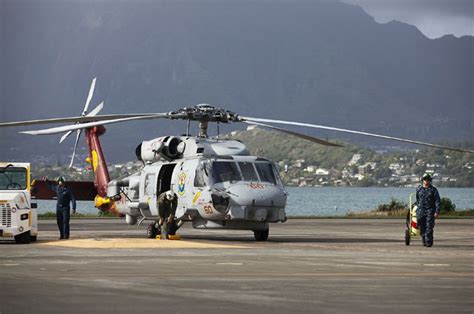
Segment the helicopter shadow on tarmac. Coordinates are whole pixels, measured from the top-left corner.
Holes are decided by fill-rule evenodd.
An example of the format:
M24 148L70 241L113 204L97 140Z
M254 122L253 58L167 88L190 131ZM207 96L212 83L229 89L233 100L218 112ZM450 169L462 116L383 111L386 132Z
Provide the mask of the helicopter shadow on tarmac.
M267 241L261 242L263 243L331 243L337 244L338 243L342 244L349 243L394 243L403 242L403 239L388 239L366 238L344 238L308 236L301 235L300 236L270 235ZM208 241L231 242L256 242L254 238L251 235L247 236L241 236L237 235L233 236L213 235L205 234L207 235L186 235L182 237L185 240L204 240Z

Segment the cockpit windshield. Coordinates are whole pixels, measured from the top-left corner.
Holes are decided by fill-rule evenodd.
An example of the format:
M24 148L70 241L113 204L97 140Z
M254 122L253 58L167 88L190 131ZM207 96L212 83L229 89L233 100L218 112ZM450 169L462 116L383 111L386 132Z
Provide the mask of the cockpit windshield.
M253 163L249 162L238 162L238 164L243 176L243 179L246 181L258 181L258 177L254 167Z
M241 181L242 178L235 162L219 161L215 161L212 165L212 175L213 183L228 182Z
M276 180L272 165L270 163L266 163L258 162L260 163L255 163L256 168L261 181L265 182L269 182L275 184L276 184Z
M0 190L23 190L27 188L27 172L25 168L8 166L6 167L0 168Z
M266 182L274 184L277 184L277 179L274 171L275 171L272 164L268 162L253 162L241 161L237 162L231 161L214 161L212 164L212 183L214 184L224 182L246 181L255 182Z

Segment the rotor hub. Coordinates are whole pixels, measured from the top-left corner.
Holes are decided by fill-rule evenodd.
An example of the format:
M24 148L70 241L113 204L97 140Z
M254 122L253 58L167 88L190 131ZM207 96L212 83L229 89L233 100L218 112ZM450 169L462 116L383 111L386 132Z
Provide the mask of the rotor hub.
M234 122L238 122L239 118L237 114L233 112L223 109L212 106L208 104L201 104L193 106L183 108L169 113L172 119L183 119L192 121L205 122L216 122L223 123ZM177 116L175 118L172 116Z

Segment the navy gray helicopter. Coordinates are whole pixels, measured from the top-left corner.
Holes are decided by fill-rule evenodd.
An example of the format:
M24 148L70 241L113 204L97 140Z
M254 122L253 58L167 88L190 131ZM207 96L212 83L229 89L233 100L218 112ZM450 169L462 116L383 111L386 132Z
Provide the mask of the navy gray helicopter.
M76 130L76 138L71 164L73 164L75 152L83 129L89 153L87 160L91 165L94 175L93 185L83 185L77 189L88 189L87 193L75 190L78 194L94 195L95 206L102 211L109 211L120 216L125 216L126 223L133 225L148 221L147 236L151 238L160 233L157 199L161 193L171 190L178 196L178 204L175 216L168 229L168 233L172 235L186 222L191 222L195 229L233 229L253 231L256 241L268 240L270 223L286 222L285 212L287 193L280 179L274 162L264 157L252 156L244 144L239 141L208 137L208 123L244 123L258 126L299 137L323 145L337 147L342 145L318 138L278 127L272 124L289 125L314 128L354 134L469 153L474 151L441 145L371 133L313 124L242 116L233 112L206 104L185 107L176 111L161 113L121 114L98 115L105 103L101 103L88 114L88 109L95 87L96 80L94 77L82 115L78 117L71 117L0 123L0 127L10 127L57 123L73 123L75 124L39 130L20 132L32 135L46 135L64 133L60 142ZM135 152L137 157L143 164L143 169L129 176L111 180L107 168L99 137L105 133L104 125L137 120L151 120L154 119L187 120L187 131L185 136L168 135L141 142L137 147ZM188 134L191 120L199 123L199 132L196 137ZM39 179L36 186L41 186Z

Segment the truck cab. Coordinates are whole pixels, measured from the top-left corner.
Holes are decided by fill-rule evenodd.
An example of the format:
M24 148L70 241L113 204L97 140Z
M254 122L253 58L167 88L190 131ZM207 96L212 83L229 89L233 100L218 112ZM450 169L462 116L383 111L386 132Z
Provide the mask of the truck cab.
M0 239L5 238L14 238L17 243L29 243L36 240L38 231L37 224L37 208L36 204L31 202L30 165L29 163L5 162L0 162Z

